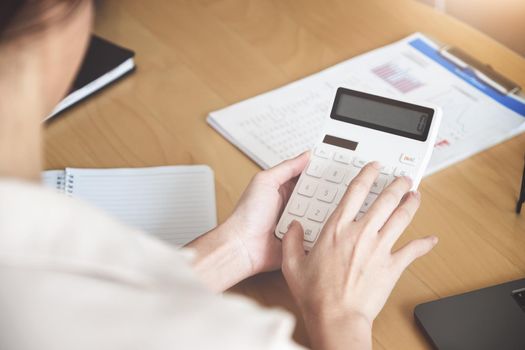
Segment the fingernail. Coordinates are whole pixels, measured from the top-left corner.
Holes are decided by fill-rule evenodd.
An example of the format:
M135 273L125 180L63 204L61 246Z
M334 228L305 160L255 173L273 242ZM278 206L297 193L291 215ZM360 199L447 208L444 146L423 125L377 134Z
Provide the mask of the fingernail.
M414 191L412 192L416 199L420 200L421 198L421 194L420 192L416 190L417 191Z
M432 236L432 244L435 246L438 242L439 240L437 236Z
M373 161L371 164L371 166L378 170L380 170L382 167L381 163L377 161Z

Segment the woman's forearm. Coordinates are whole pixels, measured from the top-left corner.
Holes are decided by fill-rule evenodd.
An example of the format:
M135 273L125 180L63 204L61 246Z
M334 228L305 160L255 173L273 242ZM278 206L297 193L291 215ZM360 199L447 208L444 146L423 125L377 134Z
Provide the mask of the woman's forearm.
M195 255L192 265L195 271L206 285L213 291L221 292L229 288L244 279L250 277L253 273L253 267L242 241L236 238L235 230L228 221L213 230L193 241L189 243L186 247L192 249Z
M365 350L372 349L372 328L370 322L360 315L345 315L341 317L333 318L324 317L319 315L313 315L313 317L305 316L305 322L308 332L312 349L317 350L343 350L354 349Z

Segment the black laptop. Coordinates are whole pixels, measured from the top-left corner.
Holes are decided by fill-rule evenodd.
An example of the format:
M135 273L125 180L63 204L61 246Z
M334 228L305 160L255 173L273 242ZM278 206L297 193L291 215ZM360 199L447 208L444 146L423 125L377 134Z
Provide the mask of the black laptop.
M438 349L454 350L459 349L465 350L472 349L480 350L487 349L509 350L525 350L525 279L522 279L506 283L418 305L414 311L416 321L434 347Z

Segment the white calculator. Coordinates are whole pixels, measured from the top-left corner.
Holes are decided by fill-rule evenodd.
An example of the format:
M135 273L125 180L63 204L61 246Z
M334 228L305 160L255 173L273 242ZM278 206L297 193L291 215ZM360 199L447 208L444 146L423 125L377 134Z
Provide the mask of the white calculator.
M360 218L370 207L380 192L398 176L409 176L413 181L413 191L421 180L432 153L441 119L441 110L435 106L398 100L342 88L338 88L330 115L325 122L321 138L313 150L309 164L300 176L276 228L275 233L278 238L282 238L293 220L300 221L304 231L304 246L307 251L314 245L324 224L340 201L350 182L369 161L379 161L382 166L380 174L363 204L356 219Z

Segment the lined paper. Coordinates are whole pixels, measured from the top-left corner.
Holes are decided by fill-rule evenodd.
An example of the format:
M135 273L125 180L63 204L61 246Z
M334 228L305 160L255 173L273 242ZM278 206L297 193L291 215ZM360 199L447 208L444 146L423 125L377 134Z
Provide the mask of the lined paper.
M58 192L62 192L64 191L65 179L65 171L63 170L48 170L50 171L46 171L42 172L42 177L41 175L42 182L46 187L53 188L57 190Z
M194 166L173 166L146 168L122 169L89 169L67 168L65 172L67 184L64 191L68 195L80 198L102 209L128 225L140 229L174 245L181 246L185 244L211 229L217 225L215 201L214 179L212 170L208 166L200 165ZM54 173L45 172L43 183L52 184L52 177Z

